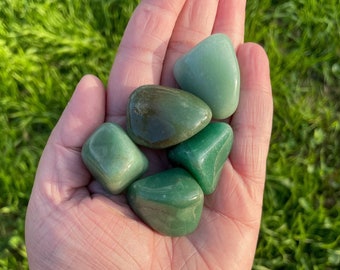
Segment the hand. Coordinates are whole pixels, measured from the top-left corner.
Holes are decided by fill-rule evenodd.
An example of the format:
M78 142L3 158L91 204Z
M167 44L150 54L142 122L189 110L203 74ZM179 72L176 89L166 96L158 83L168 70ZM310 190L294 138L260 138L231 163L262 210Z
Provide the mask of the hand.
M85 76L79 83L71 99L49 139L40 161L26 216L26 239L28 258L31 269L201 269L250 269L253 262L260 225L267 156L270 138L273 109L268 60L262 48L254 43L243 44L244 28L245 0L221 0L217 1L195 0L142 0L129 22L120 46L110 75L107 93L99 79L90 75ZM112 121L124 126L126 105L129 94L137 87L144 84L159 84L175 86L172 69L176 59L206 37L215 32L225 33L232 39L237 55L241 72L241 91L238 109L229 121L234 131L235 140L230 156L223 169L220 182L215 193L206 197L201 222L196 231L186 237L174 238L166 237L154 232L137 218L127 205L124 196L111 196L105 193L97 183L92 181L89 173L83 165L80 154L82 145L91 133L104 121ZM162 153L149 151L147 155L152 165L151 171L156 172L167 166Z

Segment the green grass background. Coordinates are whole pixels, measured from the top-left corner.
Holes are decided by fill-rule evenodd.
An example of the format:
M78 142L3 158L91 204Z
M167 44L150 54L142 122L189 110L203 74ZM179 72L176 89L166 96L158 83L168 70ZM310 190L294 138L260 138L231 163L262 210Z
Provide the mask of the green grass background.
M270 58L275 110L271 146L269 154L263 218L254 269L340 269L340 85L340 17L338 0L248 0L246 28L246 41L255 41L264 46ZM0 0L0 147L1 151L0 160L0 269L28 269L24 238L24 218L37 164L48 136L82 75L93 72L106 82L115 53L126 24L138 0Z

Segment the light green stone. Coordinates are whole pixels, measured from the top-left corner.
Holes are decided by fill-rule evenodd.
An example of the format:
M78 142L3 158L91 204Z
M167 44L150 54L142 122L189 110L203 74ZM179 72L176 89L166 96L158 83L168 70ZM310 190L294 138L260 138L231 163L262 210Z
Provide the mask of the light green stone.
M192 174L199 184L205 194L210 194L214 192L219 181L222 169L227 159L231 149L233 141L233 132L231 127L225 123L217 122L215 123L211 123L199 133L171 149L168 154L170 160L175 163L182 166Z
M128 189L127 196L128 202L135 213L147 224L156 231L162 234L170 236L181 236L189 234L197 228L201 217L203 207L204 197L203 193L199 185L188 172L180 168L175 168L135 181Z
M174 66L174 75L176 80L182 89L192 93L204 100L211 107L213 119L223 119L232 115L238 106L240 89L240 75L239 66L233 46L229 38L223 34L215 34L210 36L201 42L190 51L179 59Z
M132 93L129 99L127 111L127 132L130 137L135 143L152 148L156 148L160 149L175 145L189 138L197 133L205 127L211 121L211 111L208 105L200 99L192 94L182 90L154 85L146 85L138 88Z
M89 137L83 146L81 154L83 161L91 173L107 190L113 194L119 194L132 182L142 175L146 170L148 166L148 162L145 156L131 140L120 126L112 123L104 123Z

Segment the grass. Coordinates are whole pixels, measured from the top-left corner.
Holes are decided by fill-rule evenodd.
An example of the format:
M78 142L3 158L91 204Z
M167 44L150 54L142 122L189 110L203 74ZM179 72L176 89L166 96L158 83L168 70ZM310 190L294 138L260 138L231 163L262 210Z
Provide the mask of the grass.
M273 134L268 164L267 179L264 204L264 213L254 269L338 269L340 265L340 149L340 112L339 108L340 88L339 84L340 72L340 49L338 40L340 36L340 13L337 7L337 1L301 1L249 1L247 28L247 39L262 43L269 54L275 107Z
M263 218L254 269L336 269L340 267L340 105L340 61L340 14L337 0L260 0L248 0L246 31L246 40L258 42L264 46L270 58L275 110L272 142L269 156ZM2 0L0 4L0 125L1 134L0 147L3 153L0 158L0 269L28 269L24 240L24 217L38 160L51 130L59 117L77 82L83 74L94 73L106 82L115 52L129 17L138 0L86 0L82 1L64 0Z

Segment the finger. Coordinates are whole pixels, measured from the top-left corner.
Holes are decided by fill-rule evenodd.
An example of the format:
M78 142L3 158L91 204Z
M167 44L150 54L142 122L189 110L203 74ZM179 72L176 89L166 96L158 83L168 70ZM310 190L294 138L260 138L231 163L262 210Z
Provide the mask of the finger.
M220 0L219 3L218 10L213 30L213 33L223 33L229 36L232 41L235 49L236 48L243 43L244 37L245 10L246 6L246 0Z
M128 97L135 88L144 84L159 84L165 53L176 21L185 0L143 0L136 9L129 22L126 29L120 45L110 74L108 86L108 98L107 102L108 118L114 122L117 118L125 116Z
M69 198L77 188L86 186L90 180L90 175L84 167L81 158L80 153L82 145L92 132L104 121L105 115L105 91L103 86L99 79L91 75L87 75L81 79L70 101L64 111L53 131L47 143L40 161L36 177L36 183L41 191L51 199L59 201Z
M105 113L105 90L100 80L96 77L92 75L85 75L80 81L76 87L75 91L56 126L50 139L54 143L62 146L66 148L77 149L81 148L85 141L94 130L104 121Z
M162 74L161 85L176 86L172 71L175 63L178 58L187 52L198 43L211 34L215 18L218 2L217 0L205 1L207 0L187 0L180 14L175 26L168 48Z
M241 86L240 101L237 110L233 116L231 123L234 131L235 138L233 148L230 155L230 159L235 170L243 176L256 182L265 180L266 163L271 133L272 127L273 104L270 80L269 64L265 51L258 45L250 43L240 47L237 54L240 67L241 77Z
M231 120L231 125L234 132L234 143L229 158L222 171L221 178L215 193L208 197L206 204L209 208L226 216L236 222L240 222L256 229L259 225L261 214L264 184L265 180L266 162L268 151L271 132L273 111L273 103L272 99L268 60L266 54L262 48L257 44L247 43L240 46L237 54L241 73L241 88L239 105Z

